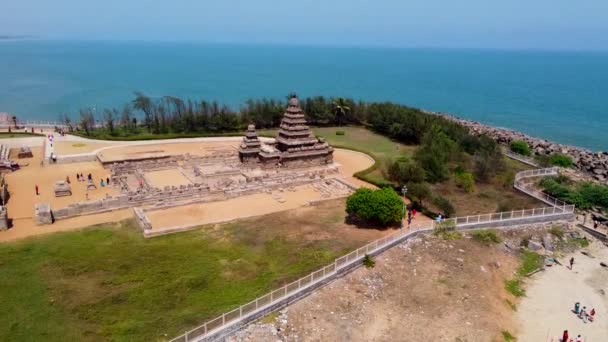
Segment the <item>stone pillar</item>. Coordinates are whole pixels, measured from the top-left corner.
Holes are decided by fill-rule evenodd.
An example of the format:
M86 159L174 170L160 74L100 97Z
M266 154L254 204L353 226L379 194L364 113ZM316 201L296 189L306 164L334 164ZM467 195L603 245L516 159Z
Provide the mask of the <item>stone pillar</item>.
M8 228L8 223L7 210L6 206L0 206L0 231L7 230Z
M46 203L39 203L35 205L35 223L38 225L52 224L53 222L52 212L51 211L50 204Z

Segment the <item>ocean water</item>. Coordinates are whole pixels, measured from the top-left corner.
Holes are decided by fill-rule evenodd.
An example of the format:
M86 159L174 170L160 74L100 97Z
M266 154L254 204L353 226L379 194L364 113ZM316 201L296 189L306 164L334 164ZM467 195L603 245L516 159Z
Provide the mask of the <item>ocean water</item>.
M269 97L282 98L293 90L302 96L313 95L342 96L368 100L388 100L435 111L445 112L497 126L510 128L558 142L585 147L594 150L608 150L608 52L503 51L491 50L345 48L278 46L211 45L186 43L27 41L0 41L0 111L10 112L24 119L57 119L60 113L70 113L76 118L78 108L92 106L99 113L106 106L119 106L132 99L134 91L141 91L150 96L172 95L197 99L215 99L230 105L235 109L248 98Z

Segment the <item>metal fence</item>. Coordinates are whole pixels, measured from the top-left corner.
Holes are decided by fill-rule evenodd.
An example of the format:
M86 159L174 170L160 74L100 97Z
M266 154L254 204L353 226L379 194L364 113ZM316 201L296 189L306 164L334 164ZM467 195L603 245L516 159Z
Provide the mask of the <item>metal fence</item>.
M507 149L503 150L503 152L506 156L512 159L514 159L526 164L533 166L537 166L539 165L537 161L534 158L515 153Z
M365 255L378 252L391 245L399 243L418 233L433 231L437 221L427 221L421 225L416 225L407 230L400 230L395 233L372 242L348 254L338 258L331 264L322 268L286 285L207 322L202 325L175 338L170 342L186 342L195 341L207 337L260 312L270 308L274 305L309 288L321 283L328 278L356 263L361 262ZM500 222L510 222L514 224L518 221L524 221L533 218L542 218L553 219L555 216L574 213L574 205L570 205L546 195L542 196L540 191L533 191L525 187L522 180L526 178L553 175L557 174L558 168L523 171L516 175L514 184L516 188L551 205L547 207L460 217L443 220L442 224L446 222L451 223L457 229L466 229L479 224L492 224ZM521 182L523 190L516 186Z

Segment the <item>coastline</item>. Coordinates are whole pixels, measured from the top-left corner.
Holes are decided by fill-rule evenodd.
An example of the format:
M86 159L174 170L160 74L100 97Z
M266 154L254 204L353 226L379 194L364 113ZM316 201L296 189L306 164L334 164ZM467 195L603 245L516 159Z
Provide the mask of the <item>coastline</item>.
M457 123L467 128L472 134L477 135L486 134L497 142L502 145L509 145L511 141L518 140L524 141L529 145L532 150L534 155L548 155L554 153L561 153L571 156L575 168L596 180L603 183L608 183L608 151L602 151L594 152L588 149L580 147L558 143L545 139L535 137L507 128L496 127L488 125L472 120L461 118L447 113L437 112L421 109L426 114L440 116Z

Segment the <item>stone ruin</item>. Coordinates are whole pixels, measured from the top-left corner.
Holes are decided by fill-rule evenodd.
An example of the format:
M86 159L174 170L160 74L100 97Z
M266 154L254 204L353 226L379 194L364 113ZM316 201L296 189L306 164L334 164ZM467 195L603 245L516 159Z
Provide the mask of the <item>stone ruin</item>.
M19 159L28 158L33 158L33 154L30 147L28 146L22 146L19 151L18 153L18 157Z
M35 205L35 223L38 225L52 224L53 222L53 216L51 210L50 204L46 203L39 203Z
M56 181L54 185L54 191L55 197L70 196L72 195L71 186L70 184L65 181Z
M7 230L8 228L8 221L7 210L6 206L0 206L0 231Z
M282 120L274 143L261 144L258 140L254 125L249 125L246 135L239 149L239 155L241 162L246 163L259 162L266 168L279 166L296 167L300 167L329 164L333 163L333 148L321 138L316 138L306 123L305 115L299 104L298 98L294 96L290 99Z

